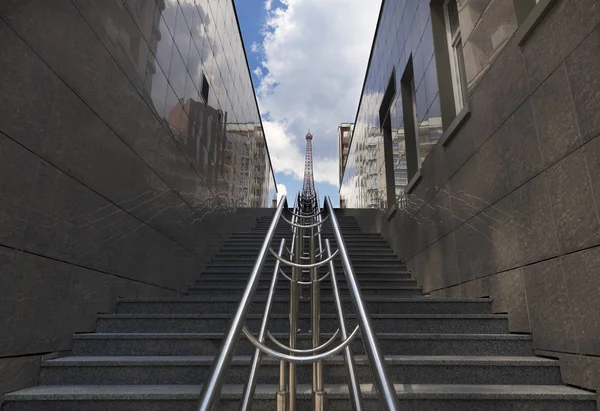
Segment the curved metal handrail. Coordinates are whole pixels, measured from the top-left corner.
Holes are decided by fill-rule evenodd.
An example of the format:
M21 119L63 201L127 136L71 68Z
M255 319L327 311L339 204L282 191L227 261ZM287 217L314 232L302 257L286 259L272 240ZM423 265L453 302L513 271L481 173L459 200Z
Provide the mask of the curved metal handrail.
M246 327L241 328L243 333L254 346L262 351L263 353L278 359L283 360L295 364L303 364L315 362L335 355L342 351L347 346L351 343L358 334L360 327L356 325L356 327L349 337L336 347L323 353L307 356L295 356L281 353L263 344L256 340Z
M373 372L374 379L379 393L382 409L386 411L395 411L399 410L399 406L395 389L387 373L384 359L379 348L379 344L370 322L369 314L353 270L335 213L329 197L325 197L325 205L330 217L331 223L338 248L343 267L345 272L349 290L355 307L358 323L362 332L362 336L366 353Z
M293 282L294 280L288 276L280 269L279 273L285 278L291 282ZM317 280L317 282L321 282L327 278L331 275L331 272L328 272L328 273ZM312 283L312 281L296 281L298 284L305 285L311 285Z
M306 218L315 217L319 215L319 214L323 214L325 212L324 209L316 213L311 215L307 215L297 214L293 212L288 210L292 215L301 218Z
M340 333L340 329L338 328L331 338L325 343L315 348L309 349L299 349L291 348L278 341L270 332L267 332L267 336L274 344L283 349L287 351L299 354L305 354L317 352L322 350L333 343L337 337Z
M284 264L294 267L299 268L316 268L321 266L327 263L338 255L339 250L336 250L331 256L324 260L311 264L302 264L294 263L283 258L277 255L272 248L269 248L269 252L278 260Z
M283 216L280 217L290 225L297 228L310 228L318 226L322 224L326 221L327 217L321 221L313 224L308 225L304 225L296 224L288 220ZM309 217L312 218L312 216Z
M294 253L288 248L286 246L286 251L289 253L290 257L294 257ZM321 257L324 253L324 251L323 251L316 255L315 254L315 258L317 258ZM303 259L310 259L310 257L303 257L301 256L298 258Z

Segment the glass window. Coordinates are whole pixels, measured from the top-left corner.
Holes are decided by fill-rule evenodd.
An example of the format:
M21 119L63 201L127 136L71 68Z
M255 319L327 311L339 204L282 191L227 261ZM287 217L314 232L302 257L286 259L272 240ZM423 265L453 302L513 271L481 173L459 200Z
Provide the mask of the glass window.
M456 0L446 0L444 7L444 13L450 62L450 66L452 81L456 115L464 108L466 97L466 80L463 50L463 46L460 28L457 5Z

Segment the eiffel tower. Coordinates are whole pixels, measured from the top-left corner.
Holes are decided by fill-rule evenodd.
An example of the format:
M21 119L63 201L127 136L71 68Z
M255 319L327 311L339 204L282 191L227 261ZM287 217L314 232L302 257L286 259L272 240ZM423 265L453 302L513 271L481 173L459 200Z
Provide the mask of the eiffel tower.
M303 186L300 199L304 209L309 209L314 208L315 202L318 202L314 185L313 170L312 147L312 142L313 136L309 130L305 137L306 139L306 146L305 165Z

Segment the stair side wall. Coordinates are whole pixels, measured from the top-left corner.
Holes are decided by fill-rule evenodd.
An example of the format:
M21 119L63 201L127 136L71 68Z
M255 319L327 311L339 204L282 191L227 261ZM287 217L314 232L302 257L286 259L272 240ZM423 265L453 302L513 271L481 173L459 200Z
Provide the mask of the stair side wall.
M471 113L445 145L437 143L422 164L421 177L408 196L408 207L395 213L389 220L382 212L369 217L363 212L347 210L343 213L354 213L364 229L380 230L407 264L426 293L442 297L494 297L494 312L508 312L511 332L532 333L536 351L560 358L565 383L599 391L600 375L597 371L600 359L600 146L600 0L555 0L522 45L510 40L469 95Z
M230 212L240 199L231 182L218 173L226 171L197 162L188 149L204 146L189 138L187 147L163 116L158 115L148 81L144 78L153 62L156 77L162 73L141 36L161 30L158 46L169 40L164 26L151 26L163 22L154 0L139 2L67 0L48 1L0 1L0 218L0 401L2 393L35 384L41 355L70 350L72 333L93 331L96 314L113 311L117 297L173 297L185 292L234 230L248 229L269 210L253 209ZM249 155L261 164L264 187L247 187L258 202L254 207L269 206L274 188L268 156L261 132L259 141L252 140L251 149L243 155L234 152L245 145L240 137L228 150L229 157ZM136 7L135 14L150 11L138 32L123 3ZM225 133L217 122L218 107L211 107L214 134ZM240 98L255 102L251 86L239 89ZM238 50L243 54L238 30L230 33L240 45ZM211 104L217 89L211 82ZM235 115L229 110L229 122L235 122ZM227 179L236 177L235 166ZM215 208L218 201L228 206ZM220 164L227 168L227 157Z

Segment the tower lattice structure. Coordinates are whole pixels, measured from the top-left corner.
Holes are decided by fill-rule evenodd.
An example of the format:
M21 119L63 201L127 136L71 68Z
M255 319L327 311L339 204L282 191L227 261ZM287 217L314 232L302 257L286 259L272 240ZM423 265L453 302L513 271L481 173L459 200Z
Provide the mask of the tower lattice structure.
M306 146L305 165L303 186L301 195L303 202L307 203L313 201L315 198L316 194L314 186L313 170L312 147L312 142L313 136L309 131L306 135Z

